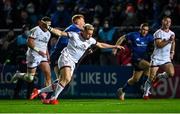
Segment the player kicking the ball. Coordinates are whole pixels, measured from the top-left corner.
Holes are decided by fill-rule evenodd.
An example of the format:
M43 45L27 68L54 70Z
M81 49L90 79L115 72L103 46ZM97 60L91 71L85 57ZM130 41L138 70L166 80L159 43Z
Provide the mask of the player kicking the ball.
M112 45L104 43L99 42L97 41L93 38L92 37L94 29L94 27L90 24L85 24L84 27L84 31L83 29L80 33L70 32L64 32L54 28L50 28L52 27L48 26L49 31L59 36L66 36L69 38L69 42L67 46L62 51L58 61L58 65L60 72L61 78L59 78L59 80L53 83L47 87L43 88L39 90L35 89L34 90L31 96L31 99L33 99L38 96L38 94L42 93L43 92L53 92L53 94L50 99L43 100L43 103L48 104L58 104L58 100L57 99L59 95L63 90L66 85L70 82L75 68L75 64L78 63L79 60L88 48L93 44L100 48L112 48L123 49L125 48L119 45Z

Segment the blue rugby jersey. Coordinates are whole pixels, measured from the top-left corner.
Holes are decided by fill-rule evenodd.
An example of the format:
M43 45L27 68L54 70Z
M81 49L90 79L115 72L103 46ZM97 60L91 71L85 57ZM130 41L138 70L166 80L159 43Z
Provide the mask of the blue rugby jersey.
M145 35L147 36L142 36L140 32L131 32L126 35L126 39L127 39L131 42L132 58L133 61L136 61L140 59L146 59L144 60L148 59L147 53L148 51L148 45L153 42L153 36L150 34Z

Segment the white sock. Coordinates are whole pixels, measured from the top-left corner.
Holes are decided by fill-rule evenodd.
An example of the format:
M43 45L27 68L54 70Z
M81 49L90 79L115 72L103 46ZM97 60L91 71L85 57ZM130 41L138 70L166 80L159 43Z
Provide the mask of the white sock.
M55 80L53 83L48 86L43 88L39 90L39 93L46 92L51 92L55 91L57 86L58 80Z
M22 79L28 82L32 82L34 79L34 75L25 73L19 73L22 74L20 77ZM24 74L25 75L23 75L23 74Z
M151 82L150 80L149 77L145 83L144 88L144 96L148 96L149 92L150 94Z
M51 97L51 99L57 99L59 95L62 91L64 88L65 87L61 86L58 82L56 88L56 89L54 93L54 96Z
M25 74L26 76L26 73L23 73L17 72L16 75L18 78L23 79L24 77Z
M164 79L168 78L168 74L165 72L161 73L160 72L157 76L158 80L159 79L166 78Z
M17 74L21 77L25 75L27 73L19 73Z
M50 85L39 90L39 93L46 92L52 92L53 91L53 87L51 87L55 85L53 84Z

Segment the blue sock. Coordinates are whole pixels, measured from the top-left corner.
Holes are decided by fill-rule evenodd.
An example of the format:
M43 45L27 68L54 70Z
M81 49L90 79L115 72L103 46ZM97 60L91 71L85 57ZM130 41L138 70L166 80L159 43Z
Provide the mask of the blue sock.
M128 82L126 82L123 87L122 91L125 92L130 85L129 86Z

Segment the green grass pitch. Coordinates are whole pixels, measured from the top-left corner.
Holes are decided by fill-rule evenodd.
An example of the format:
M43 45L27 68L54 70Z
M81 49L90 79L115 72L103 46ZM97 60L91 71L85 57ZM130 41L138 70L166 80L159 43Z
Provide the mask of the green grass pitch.
M48 105L42 104L40 100L38 99L34 99L36 100L0 100L0 113L128 113L132 112L137 113L180 113L180 99L151 99L147 101L146 101L142 99L126 99L125 101L121 101L117 99L59 99L60 103L57 105Z

